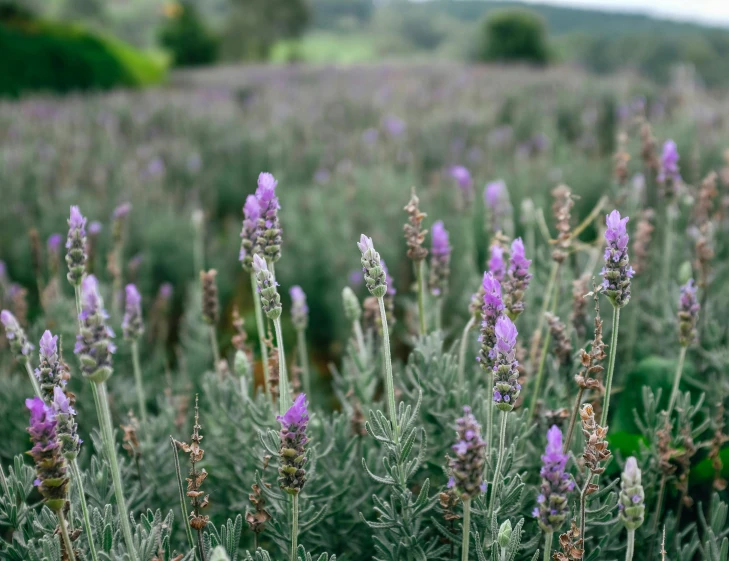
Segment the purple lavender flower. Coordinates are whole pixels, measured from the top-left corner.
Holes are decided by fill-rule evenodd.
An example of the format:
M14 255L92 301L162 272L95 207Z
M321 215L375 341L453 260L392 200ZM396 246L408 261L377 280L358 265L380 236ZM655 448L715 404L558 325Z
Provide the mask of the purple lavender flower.
M278 284L268 267L266 262L260 255L255 254L253 260L253 268L261 301L263 311L269 319L274 320L278 319L281 315L282 309L280 298L277 288Z
M538 520L539 525L544 532L551 533L559 531L569 514L567 493L574 489L574 482L565 470L569 455L562 453L562 434L558 426L552 425L547 434L547 443L545 454L541 456L542 466L540 473L542 480L540 491L533 514Z
M504 249L501 245L495 244L491 246L491 256L488 262L489 270L499 282L503 281L506 271L506 265L503 257L504 253Z
M67 277L70 283L75 286L79 286L85 273L87 260L86 241L86 233L85 228L86 222L86 218L82 216L78 206L71 206L70 211L70 217L68 221L69 229L66 245L67 253L65 258L69 270Z
M697 288L692 278L686 284L681 287L680 292L678 316L679 328L679 341L682 346L688 346L697 342L698 338L697 326L700 309L700 305L697 298Z
M26 364L34 347L29 341L24 330L20 325L15 316L9 310L3 310L0 313L0 321L4 325L7 339L9 343L11 350L14 354L17 361L22 364Z
M484 191L484 202L487 210L489 230L492 233L504 232L508 235L513 229L513 223L512 210L508 191L504 180L497 180L487 184Z
M378 298L384 297L388 292L387 272L383 266L383 262L379 254L375 249L371 238L361 234L360 241L356 244L361 253L361 262L366 286L372 295Z
M681 176L679 171L678 162L680 158L677 149L676 143L672 140L668 140L664 143L661 158L661 164L657 179L658 182L665 185L667 194L675 194L675 189L681 181Z
M451 167L449 170L449 174L456 182L461 189L467 201L472 201L474 193L474 183L470 171L464 166L457 165Z
M629 265L628 246L629 237L627 231L628 217L622 218L618 210L613 210L606 218L607 229L605 233L606 247L604 254L605 265L602 270L603 282L602 284L606 294L614 306L621 308L627 304L630 298L630 280L634 274L633 268Z
M26 400L26 406L30 412L30 422L28 430L33 446L29 453L35 462L37 477L35 484L49 508L55 512L59 511L65 504L67 495L68 479L66 475L66 464L60 450L60 445L57 438L57 421L51 408L39 396Z
M53 390L53 395L51 403L57 422L57 435L60 445L62 454L67 460L72 461L77 457L82 441L78 436L77 425L75 421L76 412L73 406L72 400L66 392L59 386L55 386Z
M436 296L442 296L447 291L450 272L450 262L452 249L449 242L449 233L445 228L442 221L436 221L433 225L431 231L432 238L429 286L432 294Z
M621 489L619 495L619 517L627 529L634 531L643 524L645 515L644 492L641 481L641 471L638 467L636 458L631 456L627 459L624 471L621 475Z
M241 262L243 269L249 273L252 269L253 255L257 240L258 223L261 215L261 207L256 195L248 195L243 209L244 217L241 234L241 246L239 258Z
M117 206L114 210L112 215L113 219L117 220L125 218L131 212L132 208L132 203L126 202Z
M0 261L0 285L4 284L6 282L7 278L7 266L5 262L1 260Z
M128 284L125 288L125 312L122 323L122 329L124 338L131 341L138 340L144 331L144 327L141 306L141 296L138 290L134 284Z
M524 311L524 305L523 298L532 276L529 272L529 268L531 260L526 259L524 245L521 238L517 238L512 242L509 263L508 278L504 285L505 291L505 304L507 313L513 321Z
M396 116L392 115L389 115L385 117L383 124L387 132L392 138L396 138L401 136L405 133L407 128L407 124L403 120Z
M268 262L275 263L279 259L281 254L282 232L278 216L279 204L278 198L275 194L277 182L272 174L265 172L259 173L257 188L255 195L260 208L259 213L255 253L260 253Z
M59 360L58 347L58 336L53 336L49 330L46 330L40 340L39 349L39 367L35 370L34 374L40 385L42 396L46 402L50 402L53 398L54 388L59 387L65 387L69 374L63 362Z
M280 440L280 447L279 486L286 492L293 495L300 493L306 481L306 473L303 468L307 460L306 455L306 445L308 441L306 433L309 417L306 398L306 394L300 394L291 406L283 416L277 416L277 420L281 423Z
M103 229L103 225L98 221L94 221L90 223L88 230L88 234L91 236L95 236L99 234Z
M518 382L518 363L515 358L516 337L518 333L513 321L502 314L497 320L494 332L496 341L494 349L496 354L493 368L494 378L493 398L498 409L508 412L512 410L521 390L521 386Z
M160 285L158 294L160 298L164 300L168 300L172 297L174 290L173 284L166 282Z
M481 311L482 319L480 334L478 341L482 344L479 355L477 359L483 369L488 371L492 369L496 355L495 349L496 341L495 329L498 319L502 314L504 307L501 294L501 285L491 272L484 273L482 285L483 293L483 299Z
M54 254L58 253L62 242L62 237L60 233L55 233L48 237L47 246L49 253Z
M102 382L109 378L112 372L112 354L117 350L111 339L115 336L112 330L106 323L108 315L103 307L103 302L98 289L98 283L94 275L89 275L84 278L81 287L81 312L79 316L80 326L74 350L79 359L81 370L83 375L95 382Z
M390 274L387 266L384 259L380 259L380 264L385 275L387 286L387 291L386 296L390 297L394 297L397 291L394 285L394 280Z
M290 288L289 293L292 301L291 316L294 327L298 330L303 330L307 328L308 324L308 317L309 309L307 303L306 295L301 287L297 285L295 285Z
M472 414L470 407L464 405L464 416L456 420L456 427L457 443L451 447L455 452L455 458L449 458L449 465L450 479L448 487L457 489L464 499L476 497L482 490L482 480L485 462L486 450L486 444L481 437L481 428Z

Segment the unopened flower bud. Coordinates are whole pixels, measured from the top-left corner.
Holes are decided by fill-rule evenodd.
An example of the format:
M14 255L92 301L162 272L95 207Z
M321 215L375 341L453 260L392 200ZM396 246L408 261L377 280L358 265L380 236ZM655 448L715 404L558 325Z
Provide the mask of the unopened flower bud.
M345 287L342 292L343 305L345 316L349 322L353 323L360 320L362 312L361 304L354 292L350 287Z
M379 253L375 249L373 245L372 239L362 234L360 240L357 245L362 254L361 261L366 285L371 294L377 298L383 298L388 290L386 275Z
M507 548L511 539L512 531L512 526L510 521L506 520L499 528L497 540L498 544L501 548Z

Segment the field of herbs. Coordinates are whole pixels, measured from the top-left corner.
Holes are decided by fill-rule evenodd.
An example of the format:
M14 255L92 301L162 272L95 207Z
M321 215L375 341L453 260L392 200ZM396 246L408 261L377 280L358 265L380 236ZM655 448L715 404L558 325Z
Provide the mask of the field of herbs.
M727 397L729 285L729 106L684 80L662 89L630 76L601 81L571 70L381 65L357 68L223 68L178 76L167 89L60 98L38 97L0 104L0 382L0 559L11 561L201 561L640 560L725 561L729 558Z

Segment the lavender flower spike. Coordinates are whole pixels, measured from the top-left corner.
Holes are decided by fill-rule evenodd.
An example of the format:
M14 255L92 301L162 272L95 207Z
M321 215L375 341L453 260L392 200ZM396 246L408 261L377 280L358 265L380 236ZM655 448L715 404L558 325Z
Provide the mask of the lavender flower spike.
M569 455L562 452L562 431L554 424L547 433L547 443L545 454L541 456L543 465L540 472L542 479L540 493L537 498L538 505L533 509L533 516L538 519L539 526L545 533L553 533L560 530L569 514L567 494L574 489L574 482L565 470Z
M498 281L502 282L506 273L506 266L503 255L504 255L504 248L498 244L491 245L491 256L488 262L489 270Z
M680 292L678 316L679 326L679 342L683 347L687 347L697 342L698 338L697 326L700 309L700 305L697 298L697 288L692 278L686 284L681 287Z
M78 437L77 425L75 421L76 412L73 406L72 400L69 396L61 387L57 386L53 390L53 397L51 402L51 406L55 414L57 422L57 435L60 445L62 454L67 460L71 461L75 460L80 450L80 446L83 441Z
M484 274L482 288L484 292L481 311L482 319L480 334L478 341L481 343L481 349L477 359L484 370L492 370L496 356L495 345L496 347L496 337L495 330L498 318L501 317L504 306L501 294L501 285L491 272Z
M35 376L40 385L42 398L49 403L52 401L56 387L65 388L69 374L63 363L59 358L58 349L58 336L53 336L49 330L46 330L40 340L39 349L39 366L35 371Z
M607 296L615 307L622 308L627 304L630 298L630 280L634 274L634 269L629 265L628 246L629 238L626 227L629 217L621 218L619 211L613 210L606 218L607 229L605 233L606 247L604 254L605 265L602 270L603 281L602 285Z
M261 172L258 178L258 184L255 196L259 204L260 210L258 221L257 238L256 242L257 246L256 252L262 254L267 262L274 263L279 260L281 254L282 232L278 216L278 211L280 207L278 199L275 194L277 182L271 173Z
M22 364L27 364L30 354L35 347L29 342L25 332L13 314L7 310L0 311L0 321L5 326L6 337L9 342L11 350L15 355L17 361Z
M69 270L67 277L70 283L75 286L79 286L86 270L87 257L86 242L86 218L82 216L78 206L71 206L70 211L70 217L68 221L69 229L66 244L67 253L65 258Z
M441 296L447 291L450 272L450 264L452 248L449 242L449 233L445 228L442 221L436 221L432 227L431 234L432 238L429 286L431 293L436 296Z
M472 414L470 407L464 405L464 415L456 421L457 443L451 447L455 453L455 458L449 458L450 479L448 483L448 488L455 488L460 494L462 498L473 498L483 491L482 479L484 470L486 452L485 450L486 444L481 437L481 428Z
M257 241L258 223L261 216L261 207L259 202L255 195L248 195L243 209L244 217L241 234L241 246L239 259L243 268L246 272L252 272L253 258Z
M141 296L138 290L134 284L128 284L125 288L125 312L122 323L122 329L124 338L131 341L136 340L144 333L144 326L141 307Z
M272 320L276 320L281 316L282 310L281 302L277 288L278 284L268 267L266 262L260 255L256 254L253 261L253 269L255 273L258 290L261 300L262 308L267 317Z
M513 231L513 222L512 209L508 191L504 180L497 180L487 184L484 191L484 203L486 207L488 215L488 229L492 234L501 231L510 236Z
M306 398L306 394L300 394L284 415L276 417L282 426L280 433L280 447L279 486L286 492L292 495L298 495L306 482L306 473L303 468L306 463L306 445L308 441L306 433L309 417Z
M61 510L66 502L67 492L69 480L66 473L66 464L60 452L60 445L57 438L57 421L51 408L39 396L26 400L26 406L30 412L30 424L28 429L33 445L32 449L28 452L32 457L36 466L37 478L34 483L45 500L47 506L55 512Z
M496 362L493 368L494 376L493 400L499 410L508 412L512 410L521 390L521 386L518 382L518 363L515 358L516 339L518 332L513 322L506 316L502 315L498 318L495 328L496 344L494 348L496 356Z
M679 171L678 162L680 158L678 152L676 144L673 140L668 140L664 143L661 158L660 170L657 177L657 181L665 186L665 191L667 195L674 195L676 187L681 181L681 176Z
M510 263L508 274L508 278L505 284L505 304L507 313L513 321L524 311L524 305L523 298L532 276L529 272L529 268L531 260L526 259L524 245L521 238L517 238L511 243Z
M383 298L388 291L388 286L386 273L382 265L382 261L380 255L375 249L371 238L361 234L360 241L356 244L362 254L361 261L366 285L371 294L377 298Z
M465 199L470 202L474 197L474 183L470 172L466 167L458 165L450 167L449 172L450 176L454 179L462 191Z
M81 303L80 326L74 350L79 359L81 370L83 375L95 382L102 382L109 378L112 372L112 354L117 350L111 339L115 335L107 323L108 315L103 307L103 302L99 292L97 279L93 275L89 275L84 278L81 287Z
M289 292L292 302L291 316L294 327L298 330L303 330L307 328L308 324L308 315L309 309L307 304L306 295L300 286L296 285L290 288Z
M627 459L625 468L621 475L621 487L618 505L620 519L629 531L634 531L643 524L645 515L645 500L644 491L641 482L641 471L638 467L636 458L631 456Z

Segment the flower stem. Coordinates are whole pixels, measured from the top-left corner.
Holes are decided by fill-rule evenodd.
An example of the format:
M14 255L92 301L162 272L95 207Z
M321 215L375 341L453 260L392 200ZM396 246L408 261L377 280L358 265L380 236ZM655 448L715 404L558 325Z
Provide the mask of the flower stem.
M572 413L568 430L563 447L563 453L567 454L569 450L574 432L576 421L577 416L584 392L584 388L580 387L578 394L576 398L574 407Z
M298 494L292 495L292 516L291 539L291 561L297 561L298 533L298 521L299 513Z
M544 550L543 561L550 561L551 557L551 550L553 538L553 532L545 532L545 541Z
M77 488L79 495L82 512L84 528L87 535L87 539L92 560L94 561L98 561L98 558L94 542L90 518L87 504L86 502L82 476L76 459L69 462L73 478Z
M469 320L464 328L460 343L458 363L458 377L459 389L463 390L465 386L465 380L464 376L465 370L465 357L468 344L468 335L476 322L476 319L473 315Z
M551 333L547 332L544 336L544 342L542 346L539 365L533 390L526 419L528 422L532 419L536 409L536 404L539 398L539 394L541 393L541 389L548 351L551 338Z
M417 279L417 290L418 306L419 324L420 336L426 335L427 331L425 312L424 297L425 288L424 284L425 268L425 261L421 260L416 267Z
M117 458L116 449L114 445L112 424L108 401L106 382L92 382L92 387L100 425L103 444L107 458L110 464L110 468L123 536L128 553L131 559L135 559L136 555L127 508L123 492L121 476Z
M185 500L186 495L184 490L179 459L177 447L174 438L170 435L170 441L173 451L175 467L179 493L181 513L182 513L186 533L191 550L195 550L195 543L189 523L189 517Z
M591 473L587 473L584 487L580 491L580 504L579 539L582 539L583 547L583 551L586 551L586 537L585 533L586 525L586 502L587 490L589 486L592 475Z
M487 387L485 403L486 427L486 443L487 457L490 463L492 444L493 446L493 403L494 405L493 396L494 378L493 371L489 370L486 375L486 389ZM485 464L484 474L488 473L488 464Z
M216 330L214 325L210 325L208 326L212 352L213 350L214 370L216 373L221 374L220 367L221 358L217 339L217 335Z
M134 374L135 378L136 390L141 418L143 429L147 437L149 437L149 427L147 415L146 402L139 357L138 341L134 340L131 344Z
M627 539L626 556L625 561L632 561L634 552L635 530L628 530Z
M309 361L306 342L305 329L297 329L297 349L299 356L299 361L301 369L303 385L304 391L309 399L311 394Z
M501 411L500 430L500 439L497 462L491 487L491 495L489 505L487 521L492 520L496 498L498 491L498 487L505 446L507 418L508 413L505 411Z
M620 308L613 305L613 314L610 352L606 382L605 387L605 394L600 425L607 428L608 413L609 409L616 357L620 315Z
M260 298L258 294L257 284L255 274L251 273L252 294L253 298L261 357L261 361L263 366L264 382L264 390L266 394L270 394L270 380L268 359L268 355L265 342L265 327Z
M71 542L62 508L56 511L59 522L60 530L64 544L64 548L66 551L66 558L69 561L77 561L73 549L72 542Z
M461 561L468 561L469 556L470 534L471 497L469 497L463 500L463 526L462 549Z
M287 374L284 350L284 346L280 318L277 318L274 322L274 326L278 351L279 365L279 409L280 415L284 415L292 403Z
M43 397L41 393L41 389L37 379L29 362L26 360L25 367L27 372L33 386L34 391L37 396L43 399Z
M552 293L556 283L557 276L560 266L559 262L553 261L549 277L545 292L545 298L542 304L539 316L538 317L538 323L536 332L538 335L536 340L541 339L541 334L544 326L545 318L545 314L549 308L550 302L551 304ZM536 359L537 346L532 346L530 354L530 363L533 364Z
M436 299L434 307L435 309L435 327L437 331L442 331L442 324L443 306L444 304L442 295Z
M677 369L674 376L674 380L671 394L667 411L667 418L670 418L672 412L678 397L681 378L687 350L687 346L681 346L681 347Z
M666 207L663 259L663 265L662 278L664 285L665 294L668 295L671 277L670 274L672 258L674 224L678 213L678 209L674 203L669 203Z
M380 316L382 327L383 349L385 364L385 383L388 402L388 407L390 419L392 427L393 441L397 444L399 437L399 428L397 424L397 415L394 388L394 383L391 358L389 332L383 296L378 298L380 312Z

